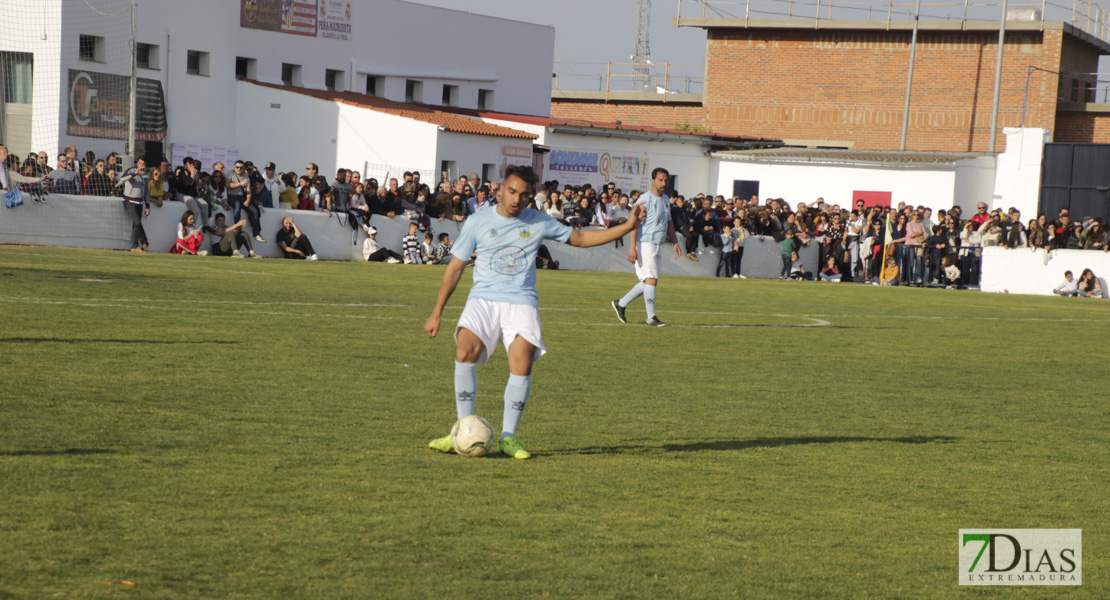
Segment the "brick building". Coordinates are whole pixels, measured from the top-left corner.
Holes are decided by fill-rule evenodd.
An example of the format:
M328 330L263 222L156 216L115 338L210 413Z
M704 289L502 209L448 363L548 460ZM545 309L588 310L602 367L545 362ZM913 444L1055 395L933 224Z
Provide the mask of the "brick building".
M552 117L610 121L666 127L688 127L724 134L780 139L790 145L896 151L900 146L913 21L680 17L673 21L678 26L703 28L707 33L705 81L702 95L623 94L602 98L596 93L553 92ZM1110 106L1094 104L1094 77L1100 56L1110 54L1110 43L1069 22L1038 20L1032 21L1007 20L997 128L997 151L1004 151L1003 127L1021 127L1024 107L1024 126L1043 128L1053 133L1055 141L1110 142ZM982 152L989 149L999 21L920 21L917 43L906 149L913 151Z

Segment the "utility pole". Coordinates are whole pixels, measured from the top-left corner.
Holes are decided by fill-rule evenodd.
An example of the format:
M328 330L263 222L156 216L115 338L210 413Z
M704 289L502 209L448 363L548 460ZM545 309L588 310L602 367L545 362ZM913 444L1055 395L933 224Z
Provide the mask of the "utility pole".
M650 78L651 74L649 41L650 25L651 0L639 0L636 39L634 53L631 58L635 64L634 69L635 76L634 81L634 87L638 90L647 92L650 87Z

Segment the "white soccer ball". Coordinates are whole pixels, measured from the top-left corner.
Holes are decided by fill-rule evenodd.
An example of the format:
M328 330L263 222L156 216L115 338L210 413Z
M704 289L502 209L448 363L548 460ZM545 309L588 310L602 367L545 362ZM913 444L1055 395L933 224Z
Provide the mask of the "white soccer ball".
M490 452L494 446L494 432L490 424L485 418L475 415L470 415L458 420L452 428L451 433L452 445L457 454L468 457L481 457Z

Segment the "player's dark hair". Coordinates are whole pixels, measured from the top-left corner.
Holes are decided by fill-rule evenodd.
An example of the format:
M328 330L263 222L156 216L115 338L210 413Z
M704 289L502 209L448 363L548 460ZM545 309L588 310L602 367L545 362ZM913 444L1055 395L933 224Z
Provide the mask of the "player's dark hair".
M503 181L512 176L515 176L526 182L530 187L534 188L539 179L538 176L530 166L516 165L508 166Z
M652 171L651 175L651 179L655 179L659 173L663 173L670 177L669 171L661 167L657 167Z

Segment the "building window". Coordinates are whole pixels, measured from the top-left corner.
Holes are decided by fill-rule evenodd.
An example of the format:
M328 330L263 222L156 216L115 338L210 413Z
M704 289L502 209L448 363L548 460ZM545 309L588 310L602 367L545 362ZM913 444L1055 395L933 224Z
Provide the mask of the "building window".
M209 76L209 58L210 56L208 52L204 52L192 50L187 50L187 74L194 75Z
M327 69L325 75L325 86L328 91L345 91L344 78L344 72L339 70Z
M256 79L257 71L257 60L252 58L236 57L235 70L235 75L236 79Z
M451 181L458 177L458 169L455 161L445 160L441 160L441 177L447 181Z
M442 99L441 104L445 106L458 106L459 87L455 85L443 85L442 94Z
M156 70L160 69L160 61L159 46L150 44L141 43L137 43L135 58L137 67L142 68Z
M282 63L282 69L281 76L283 84L287 86L301 86L301 66L287 63Z
M105 62L105 41L103 37L81 34L79 37L79 58L81 61L94 62Z
M1079 83L1078 79L1071 79L1071 102L1079 102Z
M1096 91L1093 83L1089 81L1084 83L1084 102L1091 103L1096 102Z
M481 171L482 173L482 183L485 184L495 180L495 176L497 173L497 165L493 164L483 163Z
M382 90L382 85L379 81L379 77L372 75L366 75L365 93L368 95L375 96L379 96L379 90Z
M0 52L0 80L3 84L2 96L4 104L32 104L33 64L33 53Z
M411 103L423 103L423 86L422 82L415 80L406 80L406 84L405 101Z
M483 89L479 89L478 94L477 109L493 109L493 90Z

